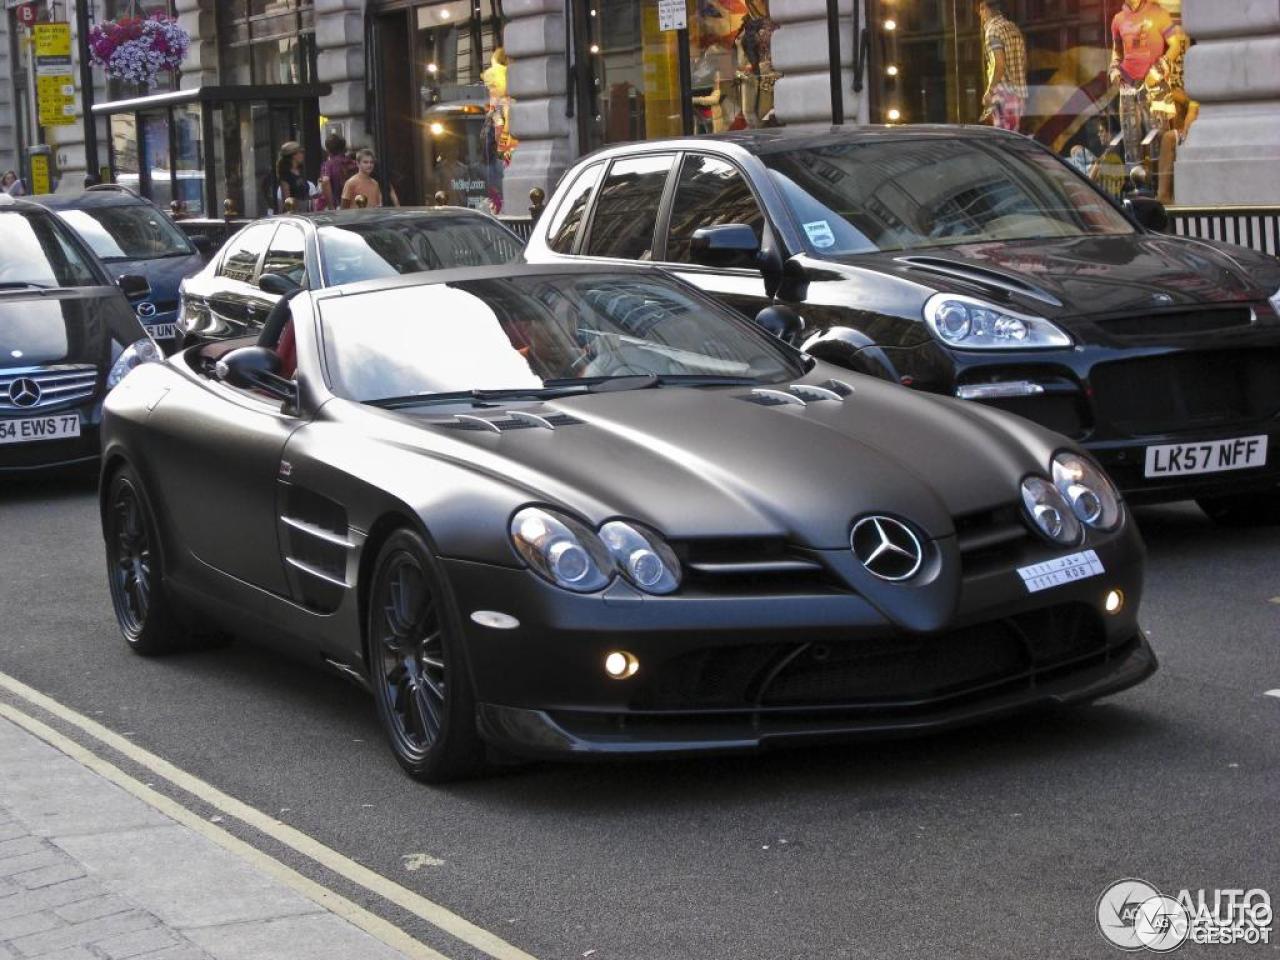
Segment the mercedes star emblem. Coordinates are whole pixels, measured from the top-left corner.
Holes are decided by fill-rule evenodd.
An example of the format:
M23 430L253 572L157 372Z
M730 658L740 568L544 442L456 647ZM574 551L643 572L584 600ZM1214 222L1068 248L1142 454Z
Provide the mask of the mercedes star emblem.
M878 578L889 581L901 581L909 579L918 572L923 563L924 553L920 540L912 530L902 522L886 516L870 516L862 519L854 525L851 535L851 547L854 554L867 570Z
M156 305L149 301L144 301L137 304L136 309L137 315L141 318L150 318L154 317L157 311Z
M28 408L36 406L40 401L42 393L41 387L35 380L28 378L20 378L15 380L10 384L8 392L9 398L14 405L18 407Z

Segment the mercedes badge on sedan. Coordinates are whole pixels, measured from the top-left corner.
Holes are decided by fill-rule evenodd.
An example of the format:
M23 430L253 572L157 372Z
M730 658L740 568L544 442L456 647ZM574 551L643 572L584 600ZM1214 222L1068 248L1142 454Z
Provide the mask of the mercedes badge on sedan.
M107 402L101 503L112 599L125 638L139 654L172 650L192 624L278 638L369 686L395 757L412 776L435 781L475 771L488 744L525 756L693 753L946 727L1040 704L1084 702L1133 686L1157 666L1138 623L1144 548L1122 500L1098 466L1068 439L998 410L907 390L810 359L689 286L640 269L505 265L375 281L297 295L288 324L252 340L209 343L133 373Z

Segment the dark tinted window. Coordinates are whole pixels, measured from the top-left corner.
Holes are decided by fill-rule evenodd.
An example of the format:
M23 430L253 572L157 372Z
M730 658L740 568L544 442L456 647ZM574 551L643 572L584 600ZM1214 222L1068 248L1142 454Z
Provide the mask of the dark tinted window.
M322 227L319 232L320 250L327 284L331 285L423 271L509 263L519 256L523 245L507 230L485 216L408 215L400 214L385 218L365 214L358 220Z
M678 262L690 262L690 240L694 231L700 227L736 223L746 224L752 227L759 242L763 237L763 214L743 175L731 164L713 157L690 155L684 159L672 209L666 260Z
M65 235L66 227L60 225L51 214L25 211L0 212L0 289L30 285L51 287L56 286L94 286L103 282L73 242Z
M281 224L272 239L263 263L262 274L277 273L287 277L299 286L305 285L306 274L305 265L305 237L301 228L291 224Z
M167 217L150 205L134 204L78 210L63 210L58 213L102 259L150 259L169 256L187 256L195 252L182 233Z
M252 280L258 259L271 237L276 225L271 223L253 225L231 239L218 271L218 275L242 282L248 282Z
M582 227L586 211L603 169L603 164L596 164L581 173L557 210L547 232L547 242L550 249L563 254L571 254Z
M633 157L615 162L600 189L593 216L587 254L592 256L609 257L633 260L653 260L652 246L658 211L669 170L673 161L672 155Z

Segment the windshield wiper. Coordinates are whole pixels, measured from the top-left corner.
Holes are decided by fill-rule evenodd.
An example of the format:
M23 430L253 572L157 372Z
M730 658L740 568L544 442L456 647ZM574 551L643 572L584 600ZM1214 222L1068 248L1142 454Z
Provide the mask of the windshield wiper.
M494 405L498 402L515 399L544 399L588 392L588 385L573 381L542 388L481 389L405 395L363 401L369 405L386 408L406 406L453 403L470 401L474 405Z
M51 285L34 282L24 281L4 281L0 283L0 289L52 289Z

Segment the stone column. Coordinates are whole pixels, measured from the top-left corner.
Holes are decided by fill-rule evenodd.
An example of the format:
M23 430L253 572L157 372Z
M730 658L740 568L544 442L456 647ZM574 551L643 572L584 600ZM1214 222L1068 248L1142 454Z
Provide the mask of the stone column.
M1183 27L1197 42L1186 57L1186 86L1191 96L1202 104L1200 115L1179 152L1175 168L1175 194L1178 205L1241 204L1280 204L1280 0L1183 0Z
M349 145L369 145L371 140L366 113L366 80L365 76L364 23L365 0L315 0L315 33L317 48L317 80L332 85L331 94L319 100L320 113L329 119L330 125L341 124Z
M21 170L17 146L18 139L16 94L13 77L18 65L12 61L10 54L13 19L9 14L0 17L0 175L10 169Z
M567 73L565 63L565 32L566 0L506 0L502 7L508 19L504 29L504 48L508 58L508 93L512 100L510 115L511 131L519 142L503 180L503 215L522 215L528 212L530 188L541 187L549 197L557 179L574 158L574 121L564 115L567 102Z
M829 29L826 0L772 0L769 6L770 16L781 25L772 38L773 67L782 75L775 88L775 108L779 121L786 126L830 126L832 116L828 44ZM865 123L869 115L869 92L866 85L860 94L852 92L852 13L854 0L838 0L842 99L846 123Z
M218 84L219 70L216 25L214 3L209 0L176 0L175 9L179 23L192 38L181 68L180 86L185 89Z

